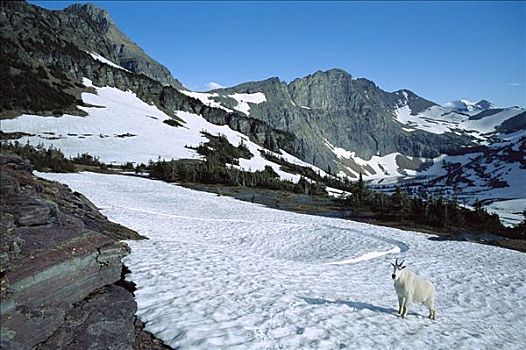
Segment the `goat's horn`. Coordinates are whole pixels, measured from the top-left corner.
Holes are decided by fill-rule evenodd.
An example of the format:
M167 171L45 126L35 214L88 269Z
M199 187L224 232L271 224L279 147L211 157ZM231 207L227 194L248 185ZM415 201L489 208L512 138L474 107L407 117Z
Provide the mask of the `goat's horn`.
M398 258L396 258L395 263L395 265L398 265Z
M401 267L404 263L406 261L404 260L403 260L400 264Z

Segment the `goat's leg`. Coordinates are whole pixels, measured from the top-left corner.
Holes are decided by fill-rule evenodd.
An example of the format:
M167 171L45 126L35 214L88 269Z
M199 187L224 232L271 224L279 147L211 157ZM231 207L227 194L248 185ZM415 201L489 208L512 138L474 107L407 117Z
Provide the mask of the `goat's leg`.
M430 315L429 317L434 320L436 320L436 307L435 309L434 304L431 310L430 308Z
M402 318L406 318L408 311L408 307L410 303L409 302L407 298L404 298L404 303L403 303L401 316Z
M399 307L398 311L398 315L401 315L402 313L402 308L404 300L404 298L400 296L398 296L398 303Z
M428 300L426 303L427 308L428 306L429 314L429 318L435 320L436 318L436 309L434 304L434 300Z

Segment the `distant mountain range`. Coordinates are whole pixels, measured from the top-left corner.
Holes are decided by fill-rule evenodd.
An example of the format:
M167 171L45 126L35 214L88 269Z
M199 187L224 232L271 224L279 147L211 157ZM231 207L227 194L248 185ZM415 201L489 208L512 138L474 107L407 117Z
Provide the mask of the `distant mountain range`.
M232 140L245 139L257 147L271 151L325 173L356 178L361 174L378 186L397 183L428 186L445 194L460 193L469 204L476 199L496 200L526 198L526 188L521 179L526 173L526 110L518 107L498 108L488 101L482 100L475 103L465 100L454 101L441 105L419 96L407 89L387 93L370 80L355 77L341 69L319 71L286 84L277 77L204 92L189 91L161 64L152 59L115 26L108 13L92 5L72 5L62 11L51 11L23 2L3 2L0 7L2 92L1 103L2 133L22 132L20 142L53 144L72 153L84 152L97 153L107 162L142 161L159 157L198 157L189 151L167 153L176 146L184 148L186 142L197 144L202 140L197 136L202 128L219 132L225 128L238 133ZM256 155L245 167L256 170L269 162ZM166 128L177 128L162 122L170 117L182 125L177 132ZM60 118L35 119L30 116L64 115ZM141 158L134 158L132 147L140 147ZM75 123L66 122L68 115L77 118ZM105 130L104 118L114 124ZM96 106L104 107L107 113L104 117ZM62 121L71 129L60 131ZM89 124L90 117L98 122Z
M494 104L486 100L481 100L477 102L473 102L463 99L459 100L456 100L445 103L443 106L457 112L474 112L491 109L495 109L496 107Z

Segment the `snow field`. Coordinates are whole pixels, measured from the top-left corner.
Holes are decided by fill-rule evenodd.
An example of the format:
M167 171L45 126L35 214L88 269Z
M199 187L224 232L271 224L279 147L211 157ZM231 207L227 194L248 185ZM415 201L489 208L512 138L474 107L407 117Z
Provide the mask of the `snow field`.
M374 173L370 172L367 168L363 168L363 174L364 179L369 180L392 178L410 175L416 175L416 171L400 168L396 160L397 156L402 154L398 152L389 154L382 156L373 156L368 160L363 159L356 155L356 152L347 150L343 148L332 145L328 140L325 140L325 144L339 159L350 159L358 165L362 167L369 167L373 169ZM348 171L358 177L359 173L347 166ZM424 162L425 158L419 158ZM407 157L412 159L415 157Z
M415 115L411 115L412 111L408 105L406 105L396 109L393 114L397 121L412 128L424 130L436 134L442 134L458 127L459 118L454 118L452 119L441 116L449 110L439 106L432 106L422 113Z
M494 132L496 127L500 126L504 121L513 117L524 111L524 110L518 107L511 107L504 110L498 113L476 120L467 120L463 121L460 125L463 129L471 130L475 130L480 133L485 133Z
M226 95L224 96L232 98L238 102L234 109L243 113L249 116L250 114L250 107L249 103L258 104L267 101L265 94L261 92L255 93L236 93L232 95ZM213 107L222 109L228 112L233 112L232 110L226 107L212 98L221 96L217 93L196 92L184 90L178 90L182 93L191 97L195 98L199 100L204 104Z
M450 109L439 106L432 106L417 115L411 115L412 111L408 105L404 105L394 110L393 113L395 120L414 129L419 129L438 134L442 134L448 132L453 132L459 135L458 131L470 132L472 136L482 141L486 140L484 134L495 132L497 127L507 120L525 111L518 107L514 107L506 108L499 112L476 120L470 120L469 116L455 112ZM473 115L482 112L480 111L470 113ZM411 133L411 129L403 129Z
M169 344L179 349L306 349L370 348L395 349L435 348L450 349L512 349L525 348L526 340L523 330L526 325L526 255L515 251L465 242L428 240L428 235L336 219L311 216L280 211L207 193L193 191L165 183L134 177L81 173L77 174L38 174L46 178L61 181L87 196L112 220L127 226L150 238L142 241L127 241L133 252L123 260L133 273L127 277L137 284L136 298L139 306L137 314L149 330ZM397 299L390 276L392 271L390 263L396 257L403 259L412 270L433 282L437 290L438 321L428 320L425 306L412 305L407 320L396 317Z

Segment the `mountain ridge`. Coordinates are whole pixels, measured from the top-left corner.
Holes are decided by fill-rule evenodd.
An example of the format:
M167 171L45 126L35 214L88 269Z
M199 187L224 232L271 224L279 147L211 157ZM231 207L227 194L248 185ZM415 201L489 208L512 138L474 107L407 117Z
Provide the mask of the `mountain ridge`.
M108 12L90 3L85 4L74 4L67 7L60 12L64 13L77 15L88 19L88 23L96 23L99 27L99 31L103 33L109 40L111 47L99 46L97 50L103 51L98 53L105 57L113 60L121 66L135 73L141 74L142 73L164 84L172 86L176 88L183 88L182 84L172 76L171 72L164 66L146 54L142 48L132 41L121 31L116 26Z
M309 135L309 130L304 128L305 124L317 124L312 128L319 131L332 144L349 149L354 149L359 156L367 159L374 155L386 155L402 149L411 156L426 157L434 157L443 152L452 151L460 145L469 144L469 140L455 135L431 135L440 151L428 146L429 144L419 132L414 133L409 137L400 124L393 119L392 112L404 104L412 107L411 113L415 114L437 104L420 97L406 88L390 93L380 89L374 82L364 78L356 79L342 69L332 69L325 71L318 71L301 78L294 79L289 84L274 77L260 81L243 83L233 87L212 90L211 92L226 95L238 93L250 93L263 92L267 97L267 101L252 107L249 115L267 122L271 125L291 132L301 134L300 139L314 140L315 135ZM324 154L311 154L306 156L307 160L325 169L330 163L330 149L326 149ZM214 100L225 102L228 108L235 108L235 101L227 101L218 97ZM347 129L346 133L333 129L334 124ZM323 140L317 144L317 149L327 148ZM391 137L383 137L388 129ZM316 164L321 158L327 159ZM323 122L332 119L329 124ZM384 140L393 141L386 144ZM270 105L274 100L276 105Z

